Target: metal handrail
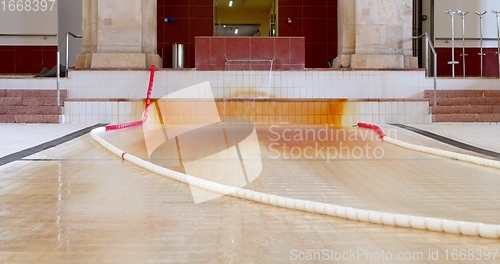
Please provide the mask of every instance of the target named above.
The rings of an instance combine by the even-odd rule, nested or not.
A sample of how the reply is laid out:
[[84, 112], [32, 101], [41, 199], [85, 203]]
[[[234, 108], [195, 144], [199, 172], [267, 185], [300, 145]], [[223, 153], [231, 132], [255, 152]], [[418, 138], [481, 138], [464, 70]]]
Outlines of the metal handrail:
[[[460, 40], [464, 39], [468, 41], [478, 41], [482, 39], [480, 38], [470, 38], [465, 37], [467, 38], [454, 38], [454, 40]], [[450, 37], [446, 38], [435, 38], [436, 41], [449, 41], [453, 39]], [[484, 38], [481, 40], [490, 41], [496, 41], [499, 39], [495, 38]]]
[[47, 36], [53, 37], [58, 35], [56, 34], [0, 34], [0, 37], [6, 37], [10, 36], [17, 37], [49, 37]]
[[425, 36], [425, 44], [426, 42], [425, 48], [426, 66], [425, 70], [426, 74], [426, 77], [430, 77], [429, 71], [430, 67], [429, 60], [429, 46], [433, 54], [434, 67], [433, 68], [433, 75], [434, 95], [434, 101], [433, 105], [436, 106], [437, 102], [437, 53], [433, 44], [431, 41], [427, 32], [426, 32], [421, 35], [412, 37], [414, 39], [420, 39]]
[[60, 98], [60, 50], [61, 46], [65, 43], [66, 44], [65, 49], [65, 74], [66, 78], [68, 76], [69, 52], [69, 36], [71, 36], [74, 38], [82, 38], [82, 35], [78, 35], [70, 32], [66, 32], [65, 35], [66, 35], [64, 39], [59, 43], [57, 53], [57, 105], [59, 106], [61, 105]]

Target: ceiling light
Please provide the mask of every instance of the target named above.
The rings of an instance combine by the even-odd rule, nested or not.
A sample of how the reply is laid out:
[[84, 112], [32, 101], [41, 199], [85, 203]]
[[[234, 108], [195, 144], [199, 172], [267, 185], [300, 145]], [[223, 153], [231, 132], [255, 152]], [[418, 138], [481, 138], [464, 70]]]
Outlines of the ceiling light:
[[238, 28], [235, 29], [235, 33], [237, 36], [238, 32]]
[[231, 1], [233, 0], [229, 1], [229, 7], [232, 7], [233, 3], [233, 1]]

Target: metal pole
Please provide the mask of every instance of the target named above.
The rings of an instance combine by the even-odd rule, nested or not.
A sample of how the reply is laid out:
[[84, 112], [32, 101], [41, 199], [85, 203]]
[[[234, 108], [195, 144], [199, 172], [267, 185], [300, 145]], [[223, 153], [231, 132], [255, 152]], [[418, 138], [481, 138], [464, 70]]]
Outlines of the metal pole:
[[458, 10], [457, 13], [458, 14], [462, 17], [462, 54], [459, 56], [462, 56], [463, 68], [463, 77], [467, 76], [466, 75], [466, 62], [465, 57], [469, 55], [465, 53], [465, 16], [469, 13], [468, 11], [466, 12], [465, 13], [460, 10]]
[[61, 105], [60, 98], [60, 90], [59, 86], [60, 78], [60, 52], [58, 49], [57, 54], [57, 106], [59, 106]]
[[452, 38], [451, 36], [452, 48], [452, 60], [447, 63], [451, 65], [452, 65], [452, 77], [455, 77], [455, 65], [458, 64], [458, 61], [455, 61], [455, 51], [454, 53], [455, 47], [455, 35], [454, 16], [458, 13], [450, 10], [446, 11], [443, 11], [451, 16], [451, 30]]
[[426, 77], [429, 77], [430, 75], [429, 71], [430, 67], [429, 62], [429, 38], [426, 32], [425, 34], [425, 49], [426, 65]]
[[480, 67], [481, 77], [483, 77], [483, 58], [485, 55], [485, 53], [483, 51], [483, 40], [482, 19], [483, 15], [484, 15], [488, 12], [486, 11], [483, 12], [475, 11], [478, 16], [479, 16], [480, 24], [480, 53], [477, 54], [480, 56], [481, 56], [480, 59], [481, 63]]
[[65, 53], [66, 51], [65, 58], [65, 77], [67, 77], [69, 61], [69, 34], [70, 33], [66, 32], [66, 48]]
[[434, 53], [434, 75], [433, 79], [434, 91], [434, 106], [438, 105], [437, 104], [437, 53]]
[[497, 19], [497, 42], [498, 40], [497, 49], [497, 54], [499, 65], [499, 77], [500, 75], [500, 11], [493, 9], [492, 12], [493, 13], [496, 15]]

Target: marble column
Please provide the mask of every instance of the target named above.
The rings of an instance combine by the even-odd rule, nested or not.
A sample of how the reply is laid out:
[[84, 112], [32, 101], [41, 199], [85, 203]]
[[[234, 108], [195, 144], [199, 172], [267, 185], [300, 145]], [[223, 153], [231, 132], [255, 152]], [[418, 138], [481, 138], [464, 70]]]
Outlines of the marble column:
[[417, 68], [417, 58], [412, 57], [412, 0], [338, 0], [339, 24], [339, 45], [338, 56], [333, 64], [337, 67], [352, 68], [391, 68], [395, 69], [406, 68]]
[[77, 61], [76, 68], [146, 68], [153, 64], [159, 67], [162, 65], [162, 61], [157, 52], [157, 24], [156, 19], [157, 13], [156, 0], [83, 0], [82, 53], [77, 56]]

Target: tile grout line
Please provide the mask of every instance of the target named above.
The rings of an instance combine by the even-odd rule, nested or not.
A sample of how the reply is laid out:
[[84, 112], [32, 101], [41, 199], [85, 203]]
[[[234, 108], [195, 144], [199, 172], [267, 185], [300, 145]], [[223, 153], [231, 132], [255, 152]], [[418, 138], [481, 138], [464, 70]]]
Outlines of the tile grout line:
[[51, 148], [69, 141], [88, 133], [93, 129], [104, 125], [105, 124], [100, 124], [93, 125], [79, 130], [66, 135], [29, 148], [10, 154], [0, 158], [0, 166], [2, 166], [15, 161], [20, 160], [24, 158], [32, 155], [47, 149]]

